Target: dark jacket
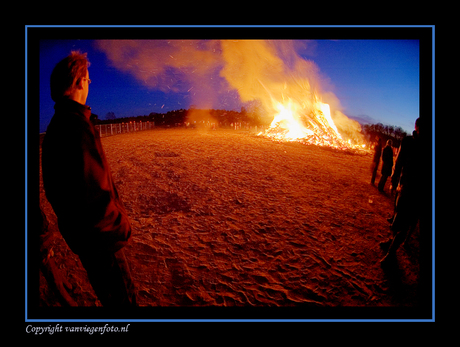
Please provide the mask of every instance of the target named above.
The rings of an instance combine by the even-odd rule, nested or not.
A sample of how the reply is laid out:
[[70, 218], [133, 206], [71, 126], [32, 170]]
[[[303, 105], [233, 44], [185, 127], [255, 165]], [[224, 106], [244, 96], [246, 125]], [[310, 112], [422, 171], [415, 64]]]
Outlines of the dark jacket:
[[113, 182], [112, 177], [102, 146], [98, 133], [90, 121], [91, 109], [72, 100], [65, 99], [55, 104], [55, 113], [48, 127], [42, 146], [42, 169], [44, 186], [47, 198], [51, 204], [58, 218], [59, 229], [70, 248], [77, 254], [84, 252], [96, 252], [104, 250], [115, 251], [123, 247], [130, 239], [131, 229], [127, 214]]
[[382, 145], [381, 145], [380, 141], [378, 141], [374, 148], [374, 151], [373, 162], [378, 164], [380, 161], [382, 149]]
[[383, 161], [381, 172], [382, 175], [390, 176], [392, 174], [393, 162], [393, 154], [392, 147], [388, 145], [383, 149], [382, 156], [382, 163]]
[[414, 192], [420, 188], [421, 184], [421, 171], [422, 155], [420, 139], [416, 132], [414, 130], [413, 136], [407, 136], [402, 140], [398, 156], [397, 157], [392, 177], [392, 185], [396, 188], [398, 181], [404, 190]]

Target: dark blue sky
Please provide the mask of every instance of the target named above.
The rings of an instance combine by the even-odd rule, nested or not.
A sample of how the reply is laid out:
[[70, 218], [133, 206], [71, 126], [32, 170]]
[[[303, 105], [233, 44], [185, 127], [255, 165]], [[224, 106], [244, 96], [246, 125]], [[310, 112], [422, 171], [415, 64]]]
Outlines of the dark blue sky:
[[[419, 40], [314, 40], [298, 44], [298, 54], [303, 58], [314, 61], [319, 68], [319, 72], [326, 81], [327, 88], [335, 94], [343, 107], [343, 113], [348, 116], [364, 118], [373, 123], [380, 122], [401, 127], [408, 132], [412, 132], [414, 121], [419, 115]], [[72, 49], [87, 52], [91, 65], [89, 71], [92, 82], [87, 103], [100, 118], [104, 119], [107, 112], [114, 112], [117, 117], [144, 115], [154, 112], [162, 112], [189, 107], [193, 102], [190, 93], [185, 90], [164, 92], [148, 86], [128, 72], [123, 72], [113, 66], [104, 52], [98, 49], [94, 40], [40, 40], [40, 132], [45, 131], [54, 113], [54, 104], [50, 96], [49, 77], [56, 63], [69, 54]], [[230, 93], [226, 98], [219, 98], [219, 104], [212, 107], [239, 110], [242, 105], [238, 98]]]

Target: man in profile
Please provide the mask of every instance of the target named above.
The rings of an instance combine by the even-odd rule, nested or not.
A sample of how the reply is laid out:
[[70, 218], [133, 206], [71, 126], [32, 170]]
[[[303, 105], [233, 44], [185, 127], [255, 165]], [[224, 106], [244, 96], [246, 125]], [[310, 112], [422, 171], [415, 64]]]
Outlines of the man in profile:
[[375, 140], [374, 153], [371, 170], [372, 170], [371, 184], [374, 185], [380, 161], [382, 151], [382, 147], [380, 138], [376, 135]]
[[[394, 237], [385, 242], [381, 242], [381, 247], [386, 250], [386, 254], [380, 263], [385, 266], [395, 260], [396, 252], [400, 245], [404, 243], [410, 233], [416, 226], [420, 217], [420, 206], [422, 186], [422, 172], [421, 167], [423, 155], [422, 151], [420, 130], [422, 121], [419, 117], [415, 123], [415, 129], [412, 136], [407, 136], [402, 141], [391, 179], [391, 191], [399, 190], [399, 194], [396, 203], [394, 217], [391, 219], [392, 223], [390, 228], [394, 235]], [[424, 130], [422, 128], [422, 135]]]
[[103, 306], [111, 307], [136, 305], [135, 291], [128, 264], [122, 248], [127, 244], [131, 236], [131, 226], [126, 212], [115, 187], [99, 136], [90, 120], [91, 108], [86, 103], [91, 81], [88, 72], [89, 62], [85, 54], [78, 52], [71, 52], [71, 54], [58, 63], [52, 72], [50, 82], [52, 99], [55, 103], [55, 113], [48, 127], [42, 146], [42, 165], [43, 179], [46, 195], [58, 219], [59, 230], [72, 251], [77, 254], [87, 272], [90, 283]]

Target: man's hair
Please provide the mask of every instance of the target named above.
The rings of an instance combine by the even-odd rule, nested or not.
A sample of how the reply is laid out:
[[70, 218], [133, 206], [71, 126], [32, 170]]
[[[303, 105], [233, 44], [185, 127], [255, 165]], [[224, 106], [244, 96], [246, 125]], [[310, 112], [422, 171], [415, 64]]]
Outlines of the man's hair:
[[87, 58], [87, 54], [79, 51], [72, 51], [69, 56], [60, 61], [54, 68], [50, 78], [51, 96], [52, 100], [56, 102], [65, 96], [71, 94], [75, 88], [78, 80], [86, 77], [87, 70], [90, 65], [90, 63]]

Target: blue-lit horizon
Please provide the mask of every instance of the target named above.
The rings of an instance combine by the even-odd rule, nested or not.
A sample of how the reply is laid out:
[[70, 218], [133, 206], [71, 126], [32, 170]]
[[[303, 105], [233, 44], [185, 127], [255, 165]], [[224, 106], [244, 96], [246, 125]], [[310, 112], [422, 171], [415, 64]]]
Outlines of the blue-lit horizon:
[[[342, 107], [342, 112], [350, 118], [363, 122], [380, 123], [402, 127], [407, 132], [411, 134], [415, 120], [419, 115], [419, 40], [296, 40], [293, 45], [299, 57], [316, 64], [324, 89], [335, 94]], [[218, 62], [210, 66], [206, 76], [208, 83], [195, 83], [166, 69], [161, 73], [150, 71], [151, 77], [143, 79], [137, 70], [117, 64], [101, 46], [100, 42], [93, 40], [41, 40], [40, 45], [40, 132], [45, 132], [54, 112], [49, 90], [49, 77], [55, 64], [74, 50], [86, 52], [91, 63], [89, 71], [92, 82], [87, 103], [102, 120], [108, 112], [114, 112], [117, 118], [147, 115], [152, 112], [163, 113], [174, 110], [187, 109], [192, 105], [205, 108], [239, 110], [244, 104], [240, 99], [236, 90], [223, 86], [223, 79], [219, 74], [222, 67]], [[151, 54], [152, 61], [158, 60], [158, 65], [152, 64], [153, 68], [161, 68], [161, 61], [175, 58], [168, 47], [168, 40], [155, 42], [155, 50], [143, 52], [142, 58]], [[214, 50], [214, 56], [219, 56], [219, 45], [207, 46], [198, 42], [192, 52], [204, 52]], [[197, 92], [203, 103], [197, 102]], [[188, 65], [185, 73], [193, 73], [193, 69], [187, 70]], [[169, 87], [168, 78], [172, 83]]]

